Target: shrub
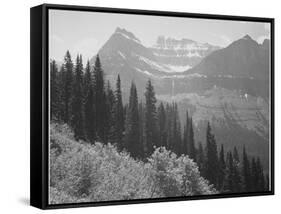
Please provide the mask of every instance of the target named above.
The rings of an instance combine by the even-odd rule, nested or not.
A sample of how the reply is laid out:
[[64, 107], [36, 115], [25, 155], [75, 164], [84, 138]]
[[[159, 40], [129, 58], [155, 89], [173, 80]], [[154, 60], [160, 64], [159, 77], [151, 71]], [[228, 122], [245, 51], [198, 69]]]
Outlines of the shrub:
[[50, 137], [50, 203], [69, 203], [87, 201], [97, 201], [120, 200], [168, 197], [202, 194], [212, 194], [216, 191], [210, 186], [206, 180], [201, 177], [196, 164], [186, 156], [179, 157], [162, 147], [156, 149], [146, 163], [133, 159], [127, 152], [118, 152], [117, 148], [110, 144], [105, 145], [97, 142], [92, 145], [82, 141], [78, 142], [74, 140], [73, 135], [69, 128], [65, 125], [51, 124]]

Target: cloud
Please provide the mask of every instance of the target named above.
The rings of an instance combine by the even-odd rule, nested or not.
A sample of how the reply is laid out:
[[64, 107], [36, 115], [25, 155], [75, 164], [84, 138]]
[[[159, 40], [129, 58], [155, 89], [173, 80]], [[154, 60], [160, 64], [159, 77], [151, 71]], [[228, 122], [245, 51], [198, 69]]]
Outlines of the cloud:
[[53, 34], [50, 36], [50, 40], [54, 43], [57, 44], [55, 43], [60, 43], [60, 44], [64, 42], [64, 40], [62, 38], [55, 34]]

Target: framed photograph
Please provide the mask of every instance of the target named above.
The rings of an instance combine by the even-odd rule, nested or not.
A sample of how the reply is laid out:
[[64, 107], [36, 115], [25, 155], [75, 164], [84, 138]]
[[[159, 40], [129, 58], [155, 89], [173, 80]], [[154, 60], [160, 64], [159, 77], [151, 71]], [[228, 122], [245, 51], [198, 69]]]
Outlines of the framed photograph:
[[45, 4], [31, 8], [31, 189], [31, 205], [43, 209], [174, 201], [249, 196], [270, 195], [274, 194], [274, 18], [265, 18], [152, 11]]

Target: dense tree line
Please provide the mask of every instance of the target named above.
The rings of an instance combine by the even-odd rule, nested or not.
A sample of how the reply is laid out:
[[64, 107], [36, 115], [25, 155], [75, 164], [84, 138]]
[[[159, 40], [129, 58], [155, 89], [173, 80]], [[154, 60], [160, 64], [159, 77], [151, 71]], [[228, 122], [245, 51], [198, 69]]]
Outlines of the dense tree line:
[[268, 178], [264, 175], [262, 166], [259, 158], [248, 156], [244, 146], [241, 158], [236, 147], [231, 151], [225, 152], [222, 144], [218, 152], [218, 149], [215, 137], [212, 132], [210, 123], [207, 123], [206, 134], [206, 141], [204, 147], [200, 142], [196, 144], [194, 138], [194, 126], [192, 116], [187, 112], [184, 126], [182, 128], [179, 118], [177, 103], [161, 103], [157, 105], [154, 88], [151, 81], [148, 80], [144, 96], [144, 104], [139, 100], [136, 85], [132, 82], [130, 90], [129, 103], [124, 105], [122, 101], [121, 80], [119, 74], [117, 78], [115, 89], [111, 87], [110, 83], [105, 80], [101, 62], [98, 55], [92, 68], [88, 60], [84, 69], [81, 55], [77, 55], [75, 63], [73, 63], [69, 51], [67, 51], [62, 65], [59, 70], [55, 61], [50, 61], [51, 87], [51, 120], [61, 123], [66, 123], [73, 129], [75, 140], [83, 140], [92, 144], [98, 141], [105, 144], [110, 143], [115, 145], [120, 151], [125, 150], [131, 154], [135, 159], [146, 160], [154, 151], [157, 147], [164, 147], [180, 156], [187, 155], [196, 162], [199, 168], [201, 175], [207, 179], [218, 191], [227, 193], [240, 192], [267, 191], [269, 187]]

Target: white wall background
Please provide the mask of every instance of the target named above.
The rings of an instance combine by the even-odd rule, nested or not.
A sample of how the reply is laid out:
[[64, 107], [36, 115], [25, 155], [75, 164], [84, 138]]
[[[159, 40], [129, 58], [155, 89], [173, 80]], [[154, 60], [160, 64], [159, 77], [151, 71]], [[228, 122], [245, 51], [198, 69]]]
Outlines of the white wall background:
[[[29, 18], [29, 8], [36, 5], [43, 3], [43, 1], [35, 0], [2, 0], [0, 8], [0, 98], [0, 194], [0, 213], [41, 213], [41, 211], [28, 205], [29, 201]], [[281, 172], [280, 168], [281, 158], [281, 152], [279, 143], [281, 136], [279, 129], [281, 126], [281, 113], [279, 110], [281, 106], [280, 91], [281, 93], [281, 86], [280, 61], [280, 40], [281, 36], [280, 21], [281, 17], [279, 1], [275, 0], [254, 1], [240, 0], [212, 0], [208, 1], [200, 0], [171, 0], [161, 1], [143, 0], [139, 1], [121, 0], [117, 1], [111, 0], [54, 0], [47, 3], [68, 4], [124, 8], [202, 13], [271, 17], [276, 18], [275, 51], [276, 108], [276, 145], [275, 149], [276, 157], [275, 161], [276, 165], [275, 169], [276, 175], [276, 195], [272, 196], [226, 199], [164, 203], [118, 206], [101, 207], [95, 208], [81, 208], [49, 211], [49, 213], [138, 213], [224, 213], [232, 214], [245, 213], [278, 213], [281, 207], [280, 185], [281, 179]]]

